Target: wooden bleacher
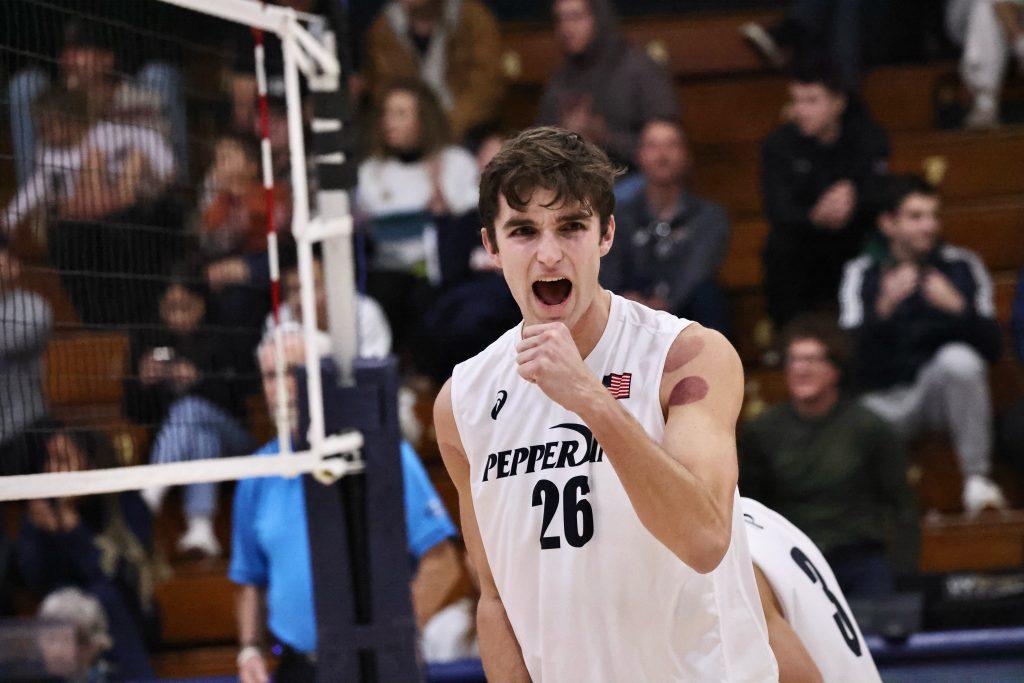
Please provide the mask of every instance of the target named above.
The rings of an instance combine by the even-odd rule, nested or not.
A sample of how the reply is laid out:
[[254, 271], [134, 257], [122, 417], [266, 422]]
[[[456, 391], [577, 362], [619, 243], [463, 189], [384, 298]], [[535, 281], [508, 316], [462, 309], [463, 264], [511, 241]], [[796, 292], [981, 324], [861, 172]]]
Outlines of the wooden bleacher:
[[47, 397], [53, 416], [70, 426], [88, 426], [105, 432], [111, 439], [122, 464], [137, 464], [148, 446], [149, 436], [146, 429], [129, 421], [122, 416], [123, 384], [129, 361], [129, 341], [125, 334], [113, 332], [76, 332], [62, 334], [51, 340], [44, 358]]

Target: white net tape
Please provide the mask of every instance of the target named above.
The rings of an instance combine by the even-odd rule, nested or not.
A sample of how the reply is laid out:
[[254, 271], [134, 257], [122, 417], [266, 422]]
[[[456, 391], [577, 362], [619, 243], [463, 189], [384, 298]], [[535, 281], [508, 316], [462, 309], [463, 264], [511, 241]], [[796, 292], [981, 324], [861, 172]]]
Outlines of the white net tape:
[[0, 501], [67, 497], [110, 493], [161, 486], [170, 486], [263, 477], [293, 477], [312, 472], [322, 483], [329, 483], [343, 476], [362, 471], [364, 466], [359, 451], [363, 444], [363, 437], [357, 431], [325, 438], [323, 452], [306, 451], [272, 456], [246, 456], [70, 472], [60, 472], [0, 477]]

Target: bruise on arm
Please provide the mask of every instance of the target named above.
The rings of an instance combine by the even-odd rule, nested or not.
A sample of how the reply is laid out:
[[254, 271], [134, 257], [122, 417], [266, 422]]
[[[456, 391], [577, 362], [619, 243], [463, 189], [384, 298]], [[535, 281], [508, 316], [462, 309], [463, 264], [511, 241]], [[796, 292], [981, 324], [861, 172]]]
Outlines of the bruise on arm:
[[709, 384], [703, 377], [693, 375], [685, 377], [679, 380], [673, 387], [669, 395], [668, 402], [668, 407], [681, 406], [702, 400], [708, 394], [709, 388]]
[[701, 337], [689, 336], [680, 340], [672, 346], [666, 358], [664, 369], [664, 373], [672, 373], [680, 369], [697, 357], [704, 348], [706, 342]]

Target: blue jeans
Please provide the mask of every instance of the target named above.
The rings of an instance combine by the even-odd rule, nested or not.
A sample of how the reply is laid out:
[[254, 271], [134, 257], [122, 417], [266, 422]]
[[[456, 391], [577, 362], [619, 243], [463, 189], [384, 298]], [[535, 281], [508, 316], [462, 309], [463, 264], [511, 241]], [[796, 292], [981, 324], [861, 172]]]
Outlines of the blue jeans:
[[[32, 103], [52, 85], [45, 71], [37, 67], [29, 67], [18, 72], [9, 80], [8, 89], [12, 139], [17, 177], [19, 186], [28, 180], [34, 171], [36, 146], [34, 122], [31, 115]], [[170, 133], [170, 141], [174, 151], [180, 180], [187, 180], [188, 165], [187, 116], [182, 75], [177, 67], [161, 62], [151, 62], [144, 65], [135, 76], [135, 83], [138, 87], [157, 93], [162, 105], [162, 115], [167, 121]]]
[[[252, 451], [255, 445], [250, 437], [235, 419], [206, 399], [187, 395], [173, 403], [158, 433], [151, 455], [151, 463], [168, 463], [206, 459], [244, 454]], [[203, 516], [212, 517], [216, 510], [216, 483], [202, 483], [187, 485], [185, 493], [185, 512], [187, 517]]]

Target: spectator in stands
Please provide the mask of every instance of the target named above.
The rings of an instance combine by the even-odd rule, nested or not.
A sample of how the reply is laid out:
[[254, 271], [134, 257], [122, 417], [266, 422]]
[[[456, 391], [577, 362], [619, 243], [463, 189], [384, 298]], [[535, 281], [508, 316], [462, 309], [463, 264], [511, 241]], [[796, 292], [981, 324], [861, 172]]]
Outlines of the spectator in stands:
[[[242, 683], [268, 680], [264, 655], [260, 648], [264, 626], [261, 622], [264, 599], [270, 635], [283, 646], [275, 679], [283, 681], [315, 681], [314, 659], [317, 642], [308, 542], [302, 478], [265, 478], [239, 481], [235, 494], [230, 579], [241, 586], [238, 604], [239, 633], [242, 649], [237, 659]], [[412, 589], [415, 618], [420, 629], [437, 612], [463, 573], [459, 554], [451, 540], [456, 532], [413, 449], [403, 441], [401, 451], [409, 555], [418, 563]], [[259, 349], [260, 366], [264, 377], [264, 392], [271, 415], [276, 413], [276, 384], [273, 340], [269, 338]], [[288, 368], [305, 361], [302, 336], [293, 332], [285, 335], [284, 352]], [[295, 382], [289, 378], [287, 389], [292, 430], [296, 429]], [[280, 451], [276, 437], [256, 453], [265, 456]], [[319, 340], [321, 354], [326, 351], [327, 340]]]
[[[449, 377], [455, 365], [483, 350], [494, 338], [520, 321], [521, 314], [498, 268], [492, 262], [481, 242], [478, 213], [473, 210], [466, 220], [439, 234], [439, 244], [443, 289], [436, 301], [424, 315], [421, 333], [417, 341], [416, 368], [439, 386]], [[484, 134], [476, 150], [477, 167], [481, 173], [500, 148], [507, 136], [495, 131]]]
[[[22, 189], [9, 214], [45, 207], [51, 263], [61, 272], [62, 283], [82, 321], [89, 324], [138, 323], [146, 317], [160, 291], [155, 276], [165, 271], [174, 253], [180, 250], [181, 210], [171, 191], [175, 166], [173, 152], [160, 132], [135, 124], [122, 123], [89, 114], [88, 98], [82, 93], [53, 89], [36, 103], [45, 140], [58, 141], [60, 146], [39, 150], [39, 170]], [[140, 275], [131, 287], [124, 287], [123, 276]]]
[[[260, 336], [260, 326], [270, 304], [269, 295], [270, 275], [267, 251], [268, 203], [262, 182], [259, 140], [250, 133], [229, 133], [219, 137], [215, 146], [213, 162], [206, 175], [195, 221], [203, 254], [207, 262], [205, 275], [210, 289], [210, 318], [220, 326], [238, 331], [227, 341], [235, 357], [242, 360], [237, 368], [255, 374], [255, 365], [250, 363]], [[292, 199], [287, 174], [288, 154], [275, 148], [271, 157], [285, 164], [285, 169], [275, 168], [274, 198], [272, 223], [279, 236], [279, 245], [286, 246], [291, 240]]]
[[773, 67], [782, 68], [788, 63], [783, 50], [792, 50], [792, 62], [797, 64], [827, 57], [836, 64], [838, 80], [848, 92], [856, 92], [859, 87], [863, 54], [863, 37], [869, 3], [864, 0], [793, 0], [782, 20], [767, 28], [757, 23], [746, 23], [740, 29], [743, 36]]
[[73, 194], [82, 163], [82, 146], [90, 127], [87, 115], [88, 101], [84, 92], [52, 88], [38, 97], [32, 104], [32, 119], [35, 123], [39, 146], [34, 158], [35, 167], [28, 179], [21, 182], [16, 193], [0, 217], [0, 231], [14, 236], [24, 225], [37, 243], [45, 243], [46, 222]]
[[678, 120], [679, 108], [670, 77], [664, 68], [654, 63], [640, 50], [630, 45], [622, 34], [610, 0], [556, 0], [553, 5], [557, 39], [565, 56], [565, 64], [551, 76], [539, 106], [538, 125], [557, 125], [578, 132], [604, 148], [616, 163], [632, 165], [642, 128], [648, 121], [656, 119]]
[[[100, 496], [29, 500], [15, 548], [21, 575], [32, 593], [40, 598], [63, 586], [74, 586], [99, 600], [103, 607], [113, 641], [111, 660], [118, 679], [153, 678], [146, 651], [145, 635], [155, 635], [157, 621], [154, 594], [157, 572], [153, 557], [153, 533], [151, 516], [136, 491]], [[64, 429], [55, 433], [47, 440], [43, 468], [46, 472], [68, 472], [116, 466], [112, 447], [107, 439], [94, 432]]]
[[947, 0], [947, 27], [951, 38], [963, 47], [960, 68], [961, 77], [972, 94], [972, 106], [963, 124], [970, 129], [989, 129], [997, 127], [1000, 121], [1000, 96], [1008, 62], [1012, 57], [1020, 71], [1024, 74], [1024, 0]]
[[447, 114], [454, 140], [463, 140], [468, 133], [495, 120], [505, 87], [501, 64], [501, 38], [497, 22], [485, 5], [478, 0], [392, 0], [383, 9], [367, 32], [364, 71], [375, 100], [380, 102], [389, 85], [399, 80], [420, 79], [431, 89]]
[[849, 597], [885, 594], [893, 589], [893, 571], [888, 558], [896, 532], [915, 522], [914, 506], [907, 482], [905, 454], [895, 433], [885, 422], [844, 394], [840, 386], [848, 362], [848, 343], [829, 317], [806, 316], [793, 320], [784, 333], [785, 377], [790, 400], [772, 407], [757, 418], [742, 425], [739, 444], [740, 464], [740, 488], [743, 494], [774, 508], [811, 537], [829, 561], [844, 593]]
[[791, 100], [790, 121], [774, 131], [763, 144], [761, 177], [765, 211], [770, 227], [764, 254], [764, 284], [769, 314], [778, 330], [799, 313], [834, 307], [843, 264], [859, 252], [867, 236], [873, 233], [879, 198], [888, 168], [889, 144], [886, 134], [859, 105], [854, 107], [826, 64], [820, 63], [797, 71], [789, 86]]
[[645, 125], [641, 134], [637, 160], [644, 183], [642, 191], [616, 208], [616, 243], [602, 264], [601, 279], [604, 286], [653, 308], [691, 319], [723, 332], [729, 332], [729, 318], [725, 296], [716, 283], [716, 277], [727, 251], [731, 226], [723, 207], [693, 194], [688, 189], [691, 159], [684, 131], [676, 121], [654, 120]]
[[[268, 226], [267, 216], [268, 206], [261, 173], [260, 140], [254, 136], [241, 134], [227, 134], [219, 136], [214, 147], [214, 160], [204, 182], [199, 205], [199, 228], [202, 250], [207, 259], [213, 260], [248, 254], [257, 254], [265, 258]], [[273, 228], [280, 233], [290, 231], [291, 201], [289, 187], [286, 182], [275, 182]]]
[[[185, 100], [181, 73], [177, 68], [163, 61], [155, 60], [146, 62], [134, 77], [122, 78], [113, 40], [115, 33], [110, 27], [72, 19], [64, 27], [64, 44], [57, 58], [59, 87], [84, 94], [88, 102], [89, 118], [102, 118], [124, 124], [137, 125], [172, 139], [178, 170], [187, 171], [187, 145]], [[31, 67], [14, 74], [8, 85], [12, 139], [18, 180], [23, 185], [38, 167], [37, 157], [41, 150], [35, 136], [38, 124], [31, 115], [33, 102], [51, 87], [50, 79], [42, 68]]]
[[[159, 425], [150, 457], [152, 463], [167, 463], [246, 454], [254, 445], [235, 417], [236, 405], [230, 349], [222, 334], [212, 331], [207, 316], [208, 291], [198, 270], [181, 265], [173, 273], [159, 304], [159, 325], [142, 329], [133, 340], [133, 366], [137, 373], [128, 380], [125, 394], [126, 414], [145, 425]], [[217, 506], [216, 483], [191, 484], [185, 488], [186, 531], [178, 542], [178, 551], [208, 556], [219, 555], [220, 547], [214, 533], [213, 522]], [[161, 486], [143, 490], [143, 496], [154, 515], [159, 512], [168, 487]]]
[[445, 230], [458, 230], [476, 205], [478, 197], [478, 171], [473, 157], [463, 149], [448, 144], [448, 125], [437, 99], [427, 86], [417, 81], [395, 83], [384, 91], [376, 122], [373, 154], [359, 166], [357, 202], [359, 215], [374, 240], [374, 254], [370, 267], [367, 292], [381, 303], [388, 317], [399, 353], [406, 351], [412, 336], [419, 324], [419, 312], [426, 309], [441, 278], [437, 249], [438, 233]]
[[[361, 357], [382, 358], [389, 354], [392, 346], [392, 334], [383, 310], [377, 302], [367, 295], [357, 292], [356, 315]], [[279, 324], [285, 326], [302, 325], [301, 288], [297, 255], [294, 248], [283, 248], [280, 253], [281, 287], [281, 305], [279, 309]], [[323, 262], [318, 250], [314, 250], [312, 271], [315, 295], [317, 326], [322, 331], [328, 331], [327, 292]], [[266, 316], [263, 336], [272, 335], [275, 323], [273, 311]]]
[[58, 624], [62, 627], [43, 627], [38, 642], [43, 656], [46, 673], [68, 681], [87, 681], [91, 683], [104, 683], [111, 679], [110, 673], [111, 663], [107, 661], [104, 655], [113, 645], [103, 607], [95, 597], [73, 587], [65, 587], [52, 592], [41, 603], [38, 613], [40, 619]]
[[928, 428], [949, 431], [965, 482], [961, 498], [966, 512], [973, 514], [987, 507], [1004, 508], [1006, 504], [1000, 488], [989, 478], [992, 456], [992, 404], [988, 387], [986, 361], [995, 362], [1001, 351], [1001, 330], [994, 316], [992, 281], [980, 259], [971, 251], [941, 242], [940, 201], [934, 188], [917, 176], [893, 176], [878, 226], [888, 243], [884, 253], [863, 255], [846, 265], [840, 295], [840, 324], [856, 337], [857, 383], [866, 392], [863, 403], [892, 424], [903, 438], [910, 438]]
[[42, 358], [53, 329], [53, 314], [50, 304], [36, 293], [20, 288], [21, 266], [6, 237], [0, 234], [0, 395], [3, 399], [0, 403], [0, 476], [28, 473], [32, 471], [32, 456], [41, 450], [41, 435], [48, 411], [43, 385]]

